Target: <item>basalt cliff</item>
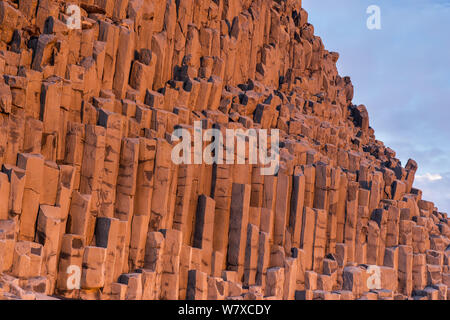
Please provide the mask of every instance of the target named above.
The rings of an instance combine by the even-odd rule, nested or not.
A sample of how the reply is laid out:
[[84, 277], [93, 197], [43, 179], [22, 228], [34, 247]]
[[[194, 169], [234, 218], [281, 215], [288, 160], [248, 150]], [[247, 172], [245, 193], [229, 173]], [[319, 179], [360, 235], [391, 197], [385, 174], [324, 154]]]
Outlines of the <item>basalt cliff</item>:
[[[413, 186], [417, 163], [411, 159], [403, 167], [394, 151], [376, 139], [365, 105], [352, 105], [353, 87], [350, 78], [338, 75], [336, 64], [340, 54], [326, 51], [299, 0], [0, 0], [0, 299], [316, 299], [447, 299], [450, 282], [450, 224], [446, 214], [441, 212]], [[276, 175], [261, 175], [263, 164], [249, 163], [250, 151], [242, 163], [174, 163], [171, 150], [176, 143], [171, 133], [178, 128], [194, 134], [195, 122], [204, 130], [251, 129], [279, 130], [279, 170]]]

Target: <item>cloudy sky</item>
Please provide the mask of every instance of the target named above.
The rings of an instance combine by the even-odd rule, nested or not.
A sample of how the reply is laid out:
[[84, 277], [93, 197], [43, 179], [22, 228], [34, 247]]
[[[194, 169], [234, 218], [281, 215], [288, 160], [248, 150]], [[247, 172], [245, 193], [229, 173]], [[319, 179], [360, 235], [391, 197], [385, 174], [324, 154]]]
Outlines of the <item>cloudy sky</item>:
[[[424, 199], [434, 202], [441, 212], [450, 213], [450, 69], [450, 0], [303, 0], [303, 5], [309, 14], [309, 22], [315, 26], [315, 34], [321, 37], [327, 50], [340, 52], [338, 66], [340, 74], [350, 76], [355, 87], [354, 104], [365, 104], [369, 112], [371, 127], [375, 129], [376, 138], [382, 141], [397, 152], [397, 156], [404, 166], [409, 158], [415, 159], [419, 165], [414, 186], [424, 191]], [[367, 29], [367, 8], [372, 5], [376, 5], [380, 8], [381, 18], [381, 30], [371, 30]]]

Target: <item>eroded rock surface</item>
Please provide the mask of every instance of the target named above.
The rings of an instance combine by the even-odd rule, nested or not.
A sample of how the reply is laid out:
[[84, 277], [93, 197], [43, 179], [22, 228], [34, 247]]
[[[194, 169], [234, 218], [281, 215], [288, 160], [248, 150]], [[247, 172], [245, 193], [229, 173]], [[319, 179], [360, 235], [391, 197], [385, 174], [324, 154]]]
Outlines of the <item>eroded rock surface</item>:
[[[369, 121], [368, 107], [352, 105], [353, 86], [349, 77], [341, 77], [335, 69], [339, 54], [325, 50], [299, 0], [73, 0], [81, 9], [81, 29], [68, 29], [74, 18], [67, 13], [68, 2], [51, 0], [0, 0], [0, 298], [5, 299], [44, 299], [52, 297], [87, 299], [447, 299], [450, 282], [450, 225], [446, 214], [439, 212], [433, 203], [423, 200], [421, 191], [413, 187], [417, 163], [411, 159], [404, 168], [392, 150], [376, 139]], [[280, 129], [280, 170], [276, 176], [261, 175], [259, 164], [173, 164], [171, 135], [176, 127], [193, 131], [195, 121], [200, 121], [203, 129]]]

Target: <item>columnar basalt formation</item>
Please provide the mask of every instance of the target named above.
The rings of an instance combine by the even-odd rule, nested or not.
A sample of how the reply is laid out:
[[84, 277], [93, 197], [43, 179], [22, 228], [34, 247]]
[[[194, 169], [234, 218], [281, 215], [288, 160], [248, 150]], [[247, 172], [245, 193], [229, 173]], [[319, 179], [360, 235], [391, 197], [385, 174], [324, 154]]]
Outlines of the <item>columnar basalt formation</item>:
[[[432, 202], [423, 200], [421, 191], [413, 187], [417, 163], [411, 159], [403, 168], [394, 151], [376, 139], [365, 106], [352, 104], [353, 86], [349, 77], [340, 77], [336, 68], [338, 53], [326, 51], [299, 0], [70, 0], [0, 0], [0, 299], [43, 299], [53, 297], [85, 299], [446, 299], [450, 296], [450, 224], [446, 214], [439, 212]], [[171, 160], [172, 132], [179, 127], [194, 133], [194, 122], [200, 121], [202, 129], [280, 129], [280, 169], [276, 175], [261, 175], [261, 165], [215, 163], [176, 164]], [[70, 3], [80, 6], [81, 28], [72, 28], [74, 16], [67, 15]]]

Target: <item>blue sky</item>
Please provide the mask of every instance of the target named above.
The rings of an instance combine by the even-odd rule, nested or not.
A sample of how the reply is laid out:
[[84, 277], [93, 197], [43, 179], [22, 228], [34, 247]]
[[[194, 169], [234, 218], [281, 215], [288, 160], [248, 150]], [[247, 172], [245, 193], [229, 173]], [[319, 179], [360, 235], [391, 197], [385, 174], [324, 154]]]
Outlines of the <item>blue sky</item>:
[[[309, 22], [314, 25], [316, 35], [321, 37], [327, 50], [339, 52], [338, 70], [342, 76], [349, 75], [355, 87], [354, 104], [364, 104], [368, 108], [371, 127], [375, 129], [376, 138], [395, 150], [404, 166], [410, 157], [418, 161], [419, 169], [416, 175], [415, 187], [423, 190], [425, 200], [433, 201], [440, 211], [450, 213], [450, 74], [450, 0], [347, 0], [343, 1], [329, 0], [303, 0], [303, 7], [309, 12]], [[369, 30], [365, 24], [369, 15], [366, 11], [369, 5], [378, 5], [381, 10], [381, 30]]]

